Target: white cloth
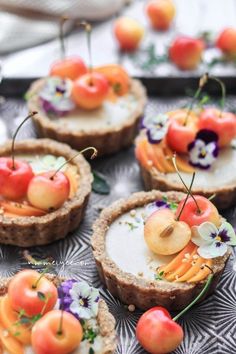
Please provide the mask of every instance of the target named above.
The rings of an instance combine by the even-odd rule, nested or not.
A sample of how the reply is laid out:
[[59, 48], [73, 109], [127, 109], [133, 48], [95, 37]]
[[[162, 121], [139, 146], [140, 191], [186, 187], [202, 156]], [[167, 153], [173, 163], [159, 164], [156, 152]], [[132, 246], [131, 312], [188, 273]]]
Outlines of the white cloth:
[[1, 25], [0, 38], [0, 54], [5, 54], [14, 51], [33, 46], [50, 40], [58, 36], [58, 25], [59, 19], [62, 15], [66, 15], [72, 20], [65, 23], [65, 34], [72, 26], [73, 20], [80, 19], [91, 21], [98, 20], [102, 20], [116, 14], [122, 7], [127, 0], [0, 0], [0, 21]]

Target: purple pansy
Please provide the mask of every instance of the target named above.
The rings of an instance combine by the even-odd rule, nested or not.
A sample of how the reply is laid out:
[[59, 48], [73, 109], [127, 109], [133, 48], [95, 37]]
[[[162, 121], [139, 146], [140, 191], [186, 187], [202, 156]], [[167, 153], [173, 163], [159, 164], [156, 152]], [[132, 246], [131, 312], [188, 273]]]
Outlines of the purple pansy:
[[163, 114], [159, 114], [155, 116], [148, 116], [144, 118], [142, 124], [143, 128], [146, 128], [146, 131], [149, 142], [153, 144], [159, 143], [165, 136], [168, 130], [168, 125], [169, 119], [167, 115]]
[[227, 222], [223, 222], [219, 228], [219, 230], [212, 222], [205, 222], [197, 227], [193, 227], [192, 232], [192, 242], [199, 246], [198, 251], [199, 255], [204, 258], [208, 259], [217, 257], [222, 256], [226, 253], [229, 245], [236, 246], [236, 237], [235, 232], [231, 224]]
[[57, 77], [48, 77], [42, 90], [39, 94], [40, 99], [42, 107], [46, 113], [53, 114], [59, 116], [63, 116], [68, 113], [75, 108], [75, 103], [71, 100], [72, 85], [72, 81], [68, 79], [64, 79]]
[[169, 204], [166, 201], [162, 200], [158, 200], [154, 202], [148, 204], [145, 208], [147, 215], [148, 216], [149, 216], [156, 211], [164, 208], [170, 208]]
[[200, 130], [197, 134], [195, 140], [188, 145], [189, 156], [189, 160], [190, 164], [196, 167], [198, 167], [202, 169], [208, 169], [216, 159], [218, 155], [219, 151], [218, 140], [218, 135], [214, 132], [210, 130]]
[[83, 281], [79, 281], [73, 279], [62, 282], [58, 289], [59, 303], [59, 307], [64, 310], [73, 314], [76, 318], [81, 319], [88, 319], [96, 317], [98, 312], [99, 292], [98, 290], [90, 286], [87, 282]]

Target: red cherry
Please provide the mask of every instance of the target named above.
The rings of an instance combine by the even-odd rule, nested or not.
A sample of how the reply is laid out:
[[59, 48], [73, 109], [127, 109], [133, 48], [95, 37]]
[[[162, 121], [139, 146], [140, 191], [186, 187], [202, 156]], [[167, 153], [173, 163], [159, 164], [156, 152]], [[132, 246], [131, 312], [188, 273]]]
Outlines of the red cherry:
[[[24, 310], [28, 316], [33, 316], [39, 314], [43, 311], [42, 315], [43, 314], [53, 309], [56, 303], [58, 296], [56, 287], [53, 283], [36, 271], [32, 270], [25, 270], [16, 274], [12, 279], [9, 284], [8, 290], [8, 294], [11, 304], [12, 308], [16, 311]], [[43, 293], [44, 299], [39, 297], [39, 293]]]
[[177, 67], [183, 70], [191, 70], [196, 69], [196, 68], [200, 62], [202, 57], [202, 53], [204, 48], [204, 44], [202, 40], [197, 39], [184, 36], [183, 36], [176, 38], [169, 48], [169, 56], [171, 61], [176, 64]]
[[12, 158], [1, 157], [0, 160], [0, 195], [8, 199], [15, 200], [23, 198], [26, 194], [29, 183], [34, 175], [30, 165], [28, 163], [18, 160], [14, 160], [14, 168], [13, 166], [13, 162]]
[[186, 110], [179, 110], [170, 114], [170, 121], [166, 138], [169, 145], [173, 151], [180, 153], [188, 153], [188, 146], [195, 138], [198, 128], [197, 124], [198, 120], [197, 116], [191, 112], [188, 114]]
[[108, 81], [105, 76], [97, 72], [93, 72], [88, 74], [84, 75], [75, 81], [73, 87], [72, 91], [72, 95], [76, 103], [81, 107], [85, 109], [93, 109], [97, 108], [102, 104], [105, 99], [107, 95], [109, 90], [109, 86]]
[[81, 58], [77, 57], [71, 57], [73, 58], [68, 58], [61, 60], [55, 62], [51, 67], [50, 72], [50, 76], [58, 76], [62, 78], [68, 78], [72, 80], [75, 80], [81, 76], [87, 73], [87, 68], [85, 64]]
[[199, 129], [208, 129], [214, 131], [219, 137], [219, 143], [220, 147], [226, 146], [230, 144], [231, 140], [236, 137], [236, 115], [230, 112], [222, 112], [222, 113], [218, 110], [214, 108], [207, 108], [200, 114], [199, 123]]
[[45, 210], [56, 209], [60, 208], [69, 197], [70, 188], [70, 184], [69, 180], [65, 174], [59, 171], [57, 172], [47, 172], [39, 174], [32, 179], [29, 185], [28, 190], [27, 196], [29, 201], [34, 207], [39, 208]]
[[221, 51], [227, 55], [231, 56], [235, 56], [236, 54], [236, 29], [232, 28], [226, 28], [221, 32], [216, 41], [216, 45]]
[[138, 340], [142, 346], [147, 351], [152, 354], [163, 354], [171, 352], [179, 346], [183, 339], [184, 334], [182, 329], [180, 325], [173, 321], [169, 313], [165, 308], [159, 307], [154, 307], [143, 314], [140, 318], [137, 325], [136, 330], [136, 335]]
[[[190, 227], [201, 224], [208, 221], [214, 223], [218, 227], [220, 223], [220, 219], [219, 214], [215, 206], [206, 198], [202, 196], [197, 195], [193, 195], [197, 203], [197, 205], [192, 197], [189, 197], [181, 214], [179, 220], [182, 221], [186, 222]], [[178, 216], [182, 208], [184, 201], [185, 203], [185, 197], [179, 204], [176, 212], [176, 216]]]

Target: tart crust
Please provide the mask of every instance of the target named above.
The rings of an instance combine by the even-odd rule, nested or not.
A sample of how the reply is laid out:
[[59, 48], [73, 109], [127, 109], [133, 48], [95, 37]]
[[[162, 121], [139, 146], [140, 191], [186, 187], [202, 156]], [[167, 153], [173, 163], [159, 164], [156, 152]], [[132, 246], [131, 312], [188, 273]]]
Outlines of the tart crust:
[[[0, 243], [14, 245], [22, 247], [27, 247], [47, 244], [66, 237], [68, 233], [76, 229], [82, 220], [91, 190], [91, 184], [93, 179], [90, 167], [88, 163], [82, 155], [78, 155], [72, 162], [78, 169], [79, 179], [79, 187], [75, 196], [71, 199], [66, 201], [61, 208], [49, 213], [44, 216], [37, 217], [31, 216], [12, 218], [4, 217], [4, 215], [0, 215]], [[49, 139], [29, 139], [14, 143], [16, 155], [19, 154], [51, 154], [57, 156], [62, 156], [68, 159], [72, 157], [78, 152], [71, 149], [68, 145], [56, 142]], [[6, 156], [11, 154], [11, 140], [0, 147], [0, 156]]]
[[32, 118], [39, 136], [54, 139], [69, 144], [72, 148], [80, 150], [88, 146], [94, 146], [98, 151], [99, 156], [111, 154], [131, 145], [138, 131], [138, 125], [143, 113], [146, 100], [146, 90], [140, 81], [132, 79], [130, 91], [137, 97], [137, 104], [135, 110], [125, 122], [121, 124], [117, 124], [116, 128], [112, 127], [101, 127], [97, 130], [85, 132], [82, 130], [73, 132], [63, 126], [62, 128], [55, 124], [40, 107], [38, 96], [37, 94], [43, 86], [45, 79], [41, 79], [34, 82], [29, 89], [29, 96], [28, 107], [30, 111], [36, 111], [39, 113]]
[[[103, 339], [103, 354], [113, 354], [116, 348], [117, 341], [116, 337], [115, 324], [115, 319], [109, 311], [108, 307], [106, 303], [103, 299], [100, 299], [99, 303], [97, 319], [100, 331], [101, 336]], [[12, 278], [0, 278], [0, 296], [4, 296], [7, 292], [8, 285], [11, 279]], [[64, 278], [57, 278], [55, 275], [49, 274], [44, 275], [58, 287], [60, 281], [65, 280]]]
[[[206, 188], [208, 189], [200, 188], [192, 188], [193, 194], [202, 195], [207, 198], [212, 197], [210, 196], [215, 195], [212, 201], [216, 206], [219, 209], [223, 210], [235, 205], [236, 201], [236, 184], [230, 184], [230, 185], [219, 187], [221, 188]], [[175, 183], [170, 181], [166, 178], [165, 174], [161, 173], [156, 169], [153, 168], [149, 170], [146, 169], [139, 163], [142, 178], [144, 182], [145, 189], [150, 190], [155, 189], [163, 191], [170, 191], [174, 190], [182, 192], [186, 191], [184, 187], [181, 183]]]
[[[127, 304], [133, 304], [141, 309], [145, 310], [154, 306], [163, 306], [170, 310], [181, 310], [195, 298], [200, 292], [205, 284], [205, 280], [197, 283], [176, 283], [146, 280], [145, 279], [123, 271], [119, 268], [107, 254], [105, 242], [107, 230], [114, 220], [124, 213], [136, 208], [141, 207], [156, 200], [161, 200], [164, 196], [174, 202], [179, 202], [185, 195], [179, 192], [171, 192], [163, 193], [155, 190], [148, 192], [139, 192], [134, 194], [126, 200], [122, 199], [114, 203], [109, 207], [105, 208], [93, 226], [93, 235], [91, 241], [93, 252], [100, 277], [102, 281], [113, 295], [117, 297], [123, 302]], [[226, 262], [229, 257], [231, 252], [229, 250], [225, 256], [214, 259], [212, 268], [214, 273], [213, 281], [205, 296], [207, 296], [213, 292], [225, 267]]]

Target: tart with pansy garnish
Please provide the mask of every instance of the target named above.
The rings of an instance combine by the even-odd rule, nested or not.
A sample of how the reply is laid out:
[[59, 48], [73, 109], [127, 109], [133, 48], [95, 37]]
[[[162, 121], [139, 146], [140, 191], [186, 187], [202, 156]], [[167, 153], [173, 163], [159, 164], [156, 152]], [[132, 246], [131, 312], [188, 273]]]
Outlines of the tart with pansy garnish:
[[51, 353], [64, 354], [112, 354], [116, 347], [115, 321], [113, 317], [109, 312], [108, 308], [104, 300], [102, 300], [97, 289], [91, 287], [84, 281], [69, 279], [61, 279], [55, 276], [38, 272], [34, 270], [23, 270], [10, 279], [4, 279], [0, 280], [0, 352], [6, 354], [47, 354]]
[[[78, 227], [82, 219], [88, 200], [91, 191], [92, 177], [90, 166], [81, 154], [83, 152], [77, 152], [71, 149], [68, 145], [56, 142], [49, 139], [29, 139], [15, 143], [15, 135], [13, 140], [0, 147], [0, 243], [10, 244], [25, 247], [47, 244], [56, 240], [63, 238]], [[91, 152], [95, 153], [93, 147]]]
[[99, 156], [114, 153], [132, 144], [134, 138], [137, 134], [140, 119], [143, 114], [146, 98], [145, 90], [140, 81], [131, 79], [126, 71], [120, 65], [114, 64], [91, 68], [91, 62], [88, 69], [81, 59], [70, 58], [66, 58], [54, 64], [48, 77], [38, 80], [32, 84], [27, 94], [29, 110], [38, 110], [38, 115], [33, 118], [37, 130], [40, 137], [47, 137], [67, 143], [74, 148], [79, 150], [91, 145], [98, 150]]
[[163, 306], [170, 310], [176, 310], [184, 308], [202, 289], [210, 273], [213, 273], [213, 280], [207, 294], [212, 293], [224, 268], [230, 253], [230, 245], [236, 245], [236, 237], [233, 227], [220, 216], [215, 206], [206, 197], [190, 194], [189, 189], [187, 196], [180, 192], [164, 192], [154, 191], [148, 192], [137, 192], [127, 199], [121, 200], [104, 209], [93, 227], [92, 246], [94, 255], [100, 276], [110, 292], [126, 304], [133, 304], [143, 310], [155, 306]]
[[[176, 164], [181, 171], [186, 182], [190, 184], [192, 171], [197, 171], [193, 192], [208, 197], [214, 195], [213, 203], [220, 209], [224, 209], [229, 207], [235, 203], [236, 199], [236, 175], [234, 172], [234, 168], [236, 160], [236, 152], [232, 145], [233, 140], [236, 136], [236, 117], [234, 113], [224, 111], [223, 104], [220, 109], [210, 107], [193, 109], [194, 102], [199, 95], [203, 87], [209, 78], [206, 74], [200, 80], [199, 88], [196, 93], [189, 107], [185, 109], [180, 109], [151, 117], [145, 117], [143, 121], [141, 132], [136, 141], [136, 157], [140, 165], [141, 172], [146, 189], [159, 189], [164, 191], [171, 190], [183, 191], [183, 186], [179, 181], [172, 159], [175, 153], [176, 157]], [[224, 103], [224, 94], [225, 90], [223, 86], [222, 90], [223, 94], [222, 103]]]

